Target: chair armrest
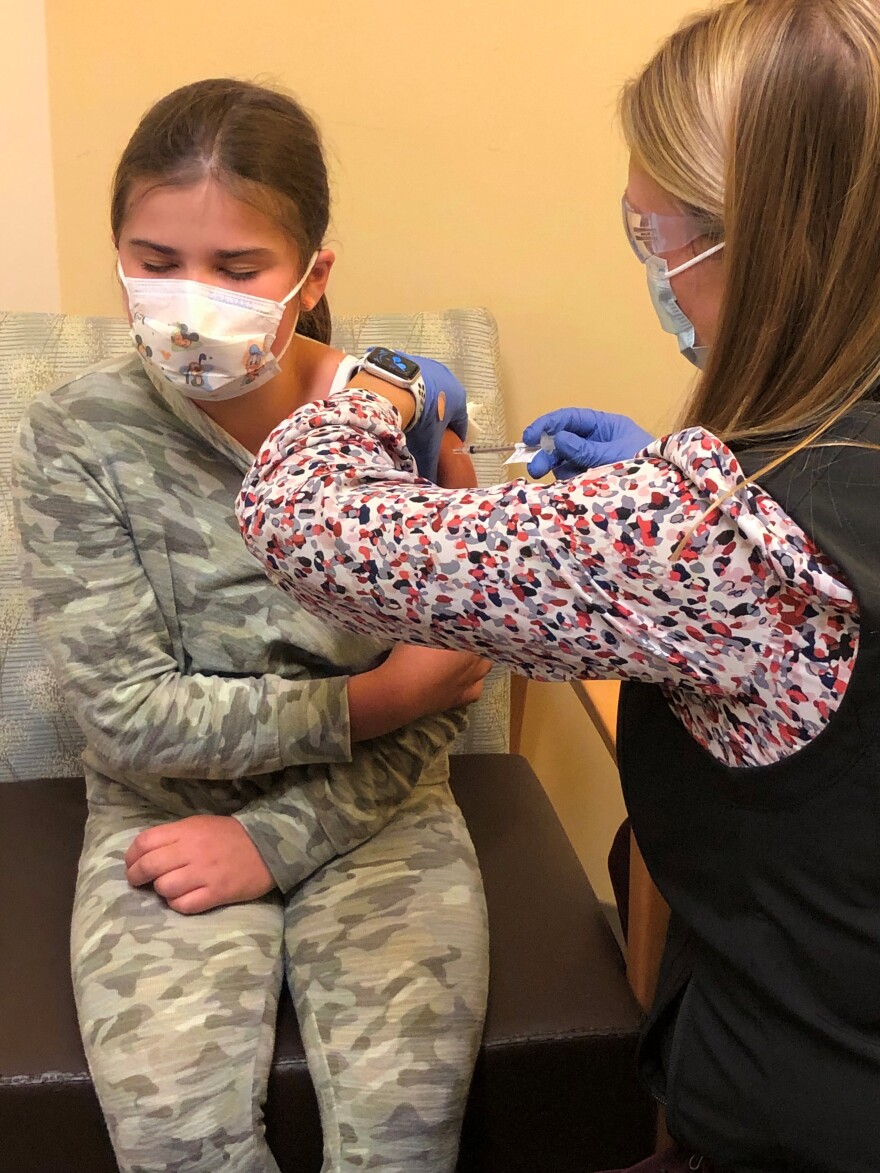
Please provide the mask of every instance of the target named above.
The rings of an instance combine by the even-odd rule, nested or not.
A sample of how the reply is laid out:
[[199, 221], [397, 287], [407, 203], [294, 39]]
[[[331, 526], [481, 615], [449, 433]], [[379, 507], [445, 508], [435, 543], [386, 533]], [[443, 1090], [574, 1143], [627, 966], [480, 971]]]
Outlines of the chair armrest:
[[[631, 834], [630, 849], [630, 875], [627, 950], [627, 975], [630, 986], [643, 1009], [647, 1012], [652, 1002], [668, 927], [669, 909], [650, 877], [635, 838]], [[575, 680], [572, 686], [612, 758], [616, 763], [616, 726], [620, 684], [611, 680]]]

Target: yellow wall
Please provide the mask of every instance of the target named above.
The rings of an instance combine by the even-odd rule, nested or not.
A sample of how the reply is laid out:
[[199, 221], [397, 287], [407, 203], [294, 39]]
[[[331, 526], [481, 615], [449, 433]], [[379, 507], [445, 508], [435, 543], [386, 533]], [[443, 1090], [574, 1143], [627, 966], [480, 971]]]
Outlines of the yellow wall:
[[[329, 297], [336, 312], [404, 311], [460, 305], [486, 305], [499, 321], [511, 436], [539, 412], [570, 401], [636, 414], [651, 429], [666, 425], [687, 386], [688, 371], [671, 338], [660, 333], [645, 290], [643, 271], [631, 255], [620, 228], [619, 198], [625, 182], [625, 155], [614, 120], [617, 87], [694, 4], [689, 0], [630, 0], [625, 5], [586, 0], [368, 0], [317, 1], [153, 0], [147, 5], [94, 0], [47, 0], [48, 52], [63, 309], [74, 313], [119, 312], [107, 223], [108, 186], [114, 163], [143, 109], [169, 89], [199, 77], [231, 74], [289, 86], [319, 118], [329, 150], [336, 196], [332, 239], [340, 256]], [[598, 841], [623, 810], [601, 760], [575, 700], [561, 705], [553, 686], [531, 686], [525, 745], [563, 810], [567, 826], [602, 894], [608, 892]], [[605, 779], [599, 792], [580, 802], [593, 769]]]
[[522, 731], [522, 748], [543, 784], [599, 897], [610, 902], [613, 898], [607, 870], [607, 858], [613, 837], [625, 815], [616, 767], [571, 686], [566, 683], [530, 684]]
[[0, 73], [0, 157], [2, 164], [0, 195], [0, 310], [58, 311], [60, 299], [50, 136], [44, 10], [40, 0], [24, 0], [0, 5], [0, 45], [4, 48]]

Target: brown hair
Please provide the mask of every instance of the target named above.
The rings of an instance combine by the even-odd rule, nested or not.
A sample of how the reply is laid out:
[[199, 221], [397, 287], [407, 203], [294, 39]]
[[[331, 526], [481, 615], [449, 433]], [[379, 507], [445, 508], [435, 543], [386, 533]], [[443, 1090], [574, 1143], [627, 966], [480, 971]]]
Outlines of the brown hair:
[[[117, 242], [129, 207], [133, 184], [145, 180], [158, 184], [188, 185], [209, 174], [241, 199], [271, 217], [296, 244], [302, 264], [322, 245], [328, 224], [330, 200], [327, 172], [319, 132], [313, 120], [295, 100], [280, 92], [236, 79], [207, 79], [181, 87], [157, 102], [143, 117], [122, 154], [114, 176], [111, 204], [111, 228]], [[330, 340], [331, 318], [326, 296], [311, 310], [300, 313], [296, 332], [326, 343]]]
[[725, 287], [717, 333], [706, 370], [686, 408], [684, 424], [701, 424], [728, 441], [753, 442], [801, 435], [797, 449], [814, 440], [876, 386], [880, 375], [880, 0], [734, 0], [690, 20], [667, 41], [621, 97], [625, 137], [637, 163], [685, 208], [706, 220], [711, 237], [725, 239]]

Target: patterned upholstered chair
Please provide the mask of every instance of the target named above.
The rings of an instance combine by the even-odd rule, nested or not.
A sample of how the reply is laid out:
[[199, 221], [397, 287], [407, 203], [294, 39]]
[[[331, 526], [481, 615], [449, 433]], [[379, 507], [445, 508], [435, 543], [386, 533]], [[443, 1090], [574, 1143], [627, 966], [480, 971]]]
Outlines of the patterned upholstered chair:
[[[492, 975], [486, 1033], [467, 1111], [460, 1169], [485, 1173], [578, 1173], [630, 1163], [650, 1151], [653, 1114], [634, 1076], [634, 1054], [640, 1014], [626, 981], [622, 959], [584, 874], [535, 776], [522, 758], [508, 753], [510, 692], [508, 675], [495, 669], [453, 759], [453, 786], [480, 856], [489, 907]], [[82, 739], [38, 646], [18, 579], [17, 550], [9, 491], [9, 452], [23, 407], [32, 395], [130, 347], [123, 320], [0, 313], [0, 796], [0, 906], [3, 910], [0, 992], [0, 1167], [13, 1173], [112, 1173], [115, 1167], [80, 1045], [68, 972], [68, 930], [75, 871], [86, 811], [79, 756]], [[496, 325], [489, 314], [479, 309], [409, 315], [337, 319], [335, 342], [354, 354], [380, 342], [446, 361], [470, 391], [472, 420], [487, 442], [505, 438]], [[312, 1173], [320, 1167], [320, 1128], [292, 1005], [283, 999], [266, 1117], [269, 1138], [283, 1173]], [[492, 457], [477, 462], [482, 484], [498, 480], [501, 470]]]

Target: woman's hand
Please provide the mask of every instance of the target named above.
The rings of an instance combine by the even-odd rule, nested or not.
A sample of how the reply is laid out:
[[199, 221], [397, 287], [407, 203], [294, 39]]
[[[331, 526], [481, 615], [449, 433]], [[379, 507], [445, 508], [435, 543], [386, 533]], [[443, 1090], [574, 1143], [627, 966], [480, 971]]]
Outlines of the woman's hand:
[[540, 451], [529, 464], [527, 470], [532, 477], [539, 478], [552, 470], [557, 480], [564, 480], [588, 470], [632, 458], [655, 438], [627, 416], [577, 408], [564, 408], [542, 415], [523, 431], [523, 442], [531, 446], [538, 446], [543, 435], [553, 436], [556, 448], [553, 452]]
[[460, 442], [466, 440], [468, 423], [466, 392], [462, 385], [447, 367], [432, 359], [407, 355], [419, 364], [426, 392], [424, 408], [418, 422], [410, 427], [415, 405], [414, 397], [410, 392], [366, 372], [357, 373], [348, 383], [346, 387], [362, 387], [386, 398], [398, 409], [406, 435], [406, 444], [416, 461], [419, 475], [436, 483], [441, 445], [450, 430]]
[[200, 913], [219, 906], [253, 900], [270, 891], [276, 885], [258, 850], [245, 829], [234, 818], [226, 816], [197, 815], [146, 829], [135, 837], [125, 856], [126, 878], [131, 886], [139, 887], [152, 882], [155, 891], [166, 900], [170, 908], [182, 914]]
[[438, 464], [442, 442], [451, 430], [460, 443], [466, 440], [468, 424], [466, 391], [463, 386], [446, 366], [432, 359], [406, 355], [419, 364], [426, 391], [424, 410], [419, 420], [407, 433], [406, 442], [415, 460], [420, 475], [436, 483], [438, 479]]
[[364, 741], [387, 733], [423, 716], [474, 703], [482, 693], [484, 679], [491, 667], [490, 662], [470, 653], [396, 644], [384, 662], [373, 670], [350, 678], [348, 692], [351, 734], [352, 742]]

